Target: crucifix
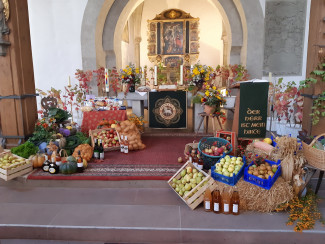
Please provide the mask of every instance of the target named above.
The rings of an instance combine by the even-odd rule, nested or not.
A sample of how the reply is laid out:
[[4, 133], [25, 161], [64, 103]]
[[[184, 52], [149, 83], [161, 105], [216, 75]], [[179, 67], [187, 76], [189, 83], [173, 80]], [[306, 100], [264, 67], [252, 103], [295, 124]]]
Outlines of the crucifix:
[[161, 70], [161, 73], [166, 74], [167, 78], [167, 84], [172, 84], [173, 82], [171, 78], [175, 78], [175, 75], [171, 75], [172, 73], [174, 74], [177, 70], [177, 68], [171, 67], [170, 63], [167, 63], [167, 65], [165, 69]]

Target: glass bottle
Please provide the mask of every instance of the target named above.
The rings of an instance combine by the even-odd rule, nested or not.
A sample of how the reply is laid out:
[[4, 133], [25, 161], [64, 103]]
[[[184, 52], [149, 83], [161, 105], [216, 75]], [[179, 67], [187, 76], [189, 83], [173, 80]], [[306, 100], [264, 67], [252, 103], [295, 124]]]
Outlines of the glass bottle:
[[230, 205], [231, 201], [229, 192], [224, 189], [222, 195], [221, 200], [222, 198], [222, 209], [224, 214], [230, 214], [231, 212], [231, 208], [230, 208], [231, 206]]
[[120, 152], [123, 153], [124, 153], [124, 137], [125, 136], [121, 135], [120, 148]]
[[103, 160], [104, 158], [104, 150], [101, 139], [100, 141], [99, 150], [98, 149], [99, 153], [99, 159]]
[[129, 145], [127, 136], [125, 136], [124, 141], [124, 153], [127, 154], [128, 154], [129, 150]]
[[49, 158], [47, 153], [47, 149], [45, 147], [45, 161], [43, 163], [42, 170], [45, 172], [49, 172], [49, 168], [50, 164]]
[[77, 162], [77, 171], [78, 173], [82, 173], [84, 171], [83, 160], [81, 156], [81, 153], [79, 149], [78, 153]]
[[218, 190], [214, 190], [216, 191], [213, 191], [212, 199], [213, 203], [213, 212], [217, 214], [218, 214], [222, 212], [221, 209], [222, 204], [220, 203], [222, 202], [221, 199], [220, 191]]
[[200, 154], [198, 156], [198, 168], [202, 170], [204, 165], [203, 159], [202, 158]]
[[99, 150], [98, 145], [98, 139], [95, 139], [94, 144], [94, 153], [93, 158], [95, 159], [99, 159], [99, 152], [98, 148]]
[[212, 197], [211, 192], [209, 188], [207, 188], [204, 195], [204, 207], [205, 211], [209, 212], [212, 211]]
[[56, 161], [54, 157], [52, 157], [51, 160], [52, 161], [49, 166], [49, 170], [48, 170], [50, 174], [58, 174], [59, 172], [59, 166], [56, 165]]
[[62, 163], [61, 158], [59, 151], [59, 148], [56, 155], [56, 165], [59, 167], [61, 164]]
[[232, 211], [233, 215], [239, 215], [239, 212], [240, 200], [238, 191], [234, 191], [232, 195], [231, 202], [232, 207]]

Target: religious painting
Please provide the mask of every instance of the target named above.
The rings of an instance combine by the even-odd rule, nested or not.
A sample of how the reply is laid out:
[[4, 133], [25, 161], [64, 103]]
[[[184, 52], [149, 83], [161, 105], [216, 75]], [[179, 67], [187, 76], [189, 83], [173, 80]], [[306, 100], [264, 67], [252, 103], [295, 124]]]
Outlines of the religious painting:
[[164, 23], [163, 24], [163, 36], [162, 34], [163, 42], [163, 54], [166, 55], [172, 55], [183, 54], [183, 45], [184, 41], [183, 28], [183, 22], [166, 22]]
[[[170, 63], [170, 67], [174, 67], [176, 63], [169, 57], [178, 57], [182, 59], [182, 65], [189, 65], [198, 59], [199, 49], [199, 18], [193, 18], [190, 14], [178, 9], [168, 9], [156, 15], [154, 19], [148, 21], [148, 33], [147, 37], [148, 43], [148, 57], [150, 61], [156, 65], [162, 62], [164, 66]], [[154, 50], [152, 45], [154, 45], [155, 43]]]
[[167, 57], [166, 59], [165, 57], [164, 64], [166, 67], [168, 66], [171, 67], [177, 67], [182, 64], [183, 64], [183, 59], [180, 57]]

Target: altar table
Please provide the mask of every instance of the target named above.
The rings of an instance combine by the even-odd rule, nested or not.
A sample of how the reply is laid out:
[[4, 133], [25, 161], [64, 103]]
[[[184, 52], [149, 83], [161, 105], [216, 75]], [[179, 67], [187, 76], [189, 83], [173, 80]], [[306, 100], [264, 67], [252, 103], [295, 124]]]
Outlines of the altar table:
[[126, 110], [109, 110], [105, 111], [94, 111], [84, 112], [83, 114], [83, 118], [81, 127], [81, 131], [84, 133], [88, 133], [91, 128], [91, 130], [96, 129], [96, 128], [99, 122], [104, 119], [108, 120], [112, 120], [123, 121], [127, 119], [127, 115]]

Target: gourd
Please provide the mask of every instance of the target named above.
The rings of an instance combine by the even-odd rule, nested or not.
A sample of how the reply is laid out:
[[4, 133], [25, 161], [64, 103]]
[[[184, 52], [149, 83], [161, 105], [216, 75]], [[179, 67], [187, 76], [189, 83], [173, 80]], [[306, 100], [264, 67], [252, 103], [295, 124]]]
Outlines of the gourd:
[[62, 163], [60, 166], [60, 172], [63, 174], [71, 174], [76, 172], [77, 170], [77, 163], [75, 158], [71, 156], [69, 156], [66, 163]]
[[78, 151], [80, 151], [81, 155], [82, 158], [88, 161], [92, 158], [93, 152], [93, 148], [88, 144], [81, 144], [75, 148], [73, 155], [74, 157], [78, 157]]
[[45, 160], [45, 156], [41, 154], [37, 154], [35, 155], [31, 155], [29, 158], [29, 159], [32, 163], [33, 164], [33, 168], [37, 168], [42, 167], [43, 164]]

